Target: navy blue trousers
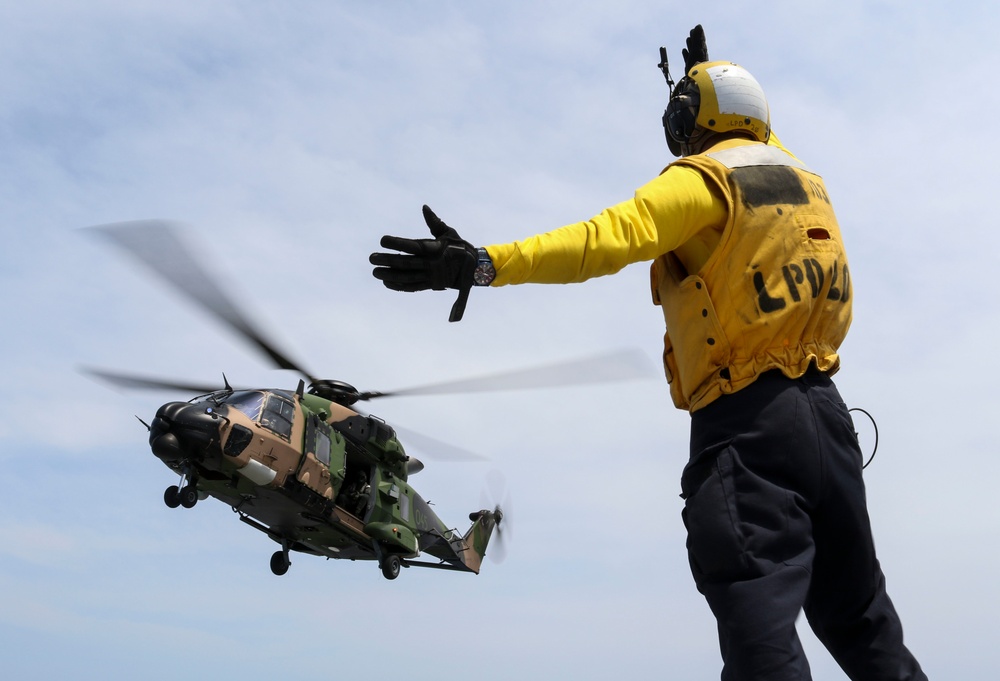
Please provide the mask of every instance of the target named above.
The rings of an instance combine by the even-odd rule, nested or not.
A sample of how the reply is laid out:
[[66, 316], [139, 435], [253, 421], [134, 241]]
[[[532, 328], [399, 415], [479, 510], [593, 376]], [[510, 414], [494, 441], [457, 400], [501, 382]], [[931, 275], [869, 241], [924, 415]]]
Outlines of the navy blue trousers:
[[691, 458], [682, 475], [683, 516], [688, 532], [687, 548], [694, 580], [717, 618], [725, 681], [806, 681], [812, 676], [794, 625], [803, 609], [811, 627], [848, 676], [855, 681], [927, 680], [916, 660], [904, 645], [901, 622], [888, 596], [873, 544], [862, 473], [862, 456], [850, 415], [831, 379], [815, 370], [794, 381], [773, 370], [744, 390], [722, 397], [692, 415]]

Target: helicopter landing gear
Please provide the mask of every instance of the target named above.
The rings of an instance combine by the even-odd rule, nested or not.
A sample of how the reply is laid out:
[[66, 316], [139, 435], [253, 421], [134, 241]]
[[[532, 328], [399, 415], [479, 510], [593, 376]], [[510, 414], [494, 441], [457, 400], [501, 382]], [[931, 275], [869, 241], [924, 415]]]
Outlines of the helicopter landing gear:
[[164, 502], [170, 508], [176, 508], [179, 506], [186, 508], [190, 508], [194, 507], [198, 500], [199, 496], [196, 479], [188, 477], [186, 473], [182, 475], [179, 485], [173, 485], [167, 488], [164, 493]]
[[399, 576], [401, 567], [401, 560], [399, 556], [395, 554], [388, 554], [383, 557], [380, 565], [383, 576], [389, 580], [394, 580]]
[[195, 483], [190, 483], [179, 489], [178, 496], [181, 506], [188, 509], [194, 507], [198, 500], [198, 492]]
[[291, 564], [289, 553], [289, 546], [287, 541], [283, 539], [281, 542], [282, 549], [271, 555], [270, 566], [272, 573], [278, 576], [284, 575], [288, 570]]
[[290, 566], [290, 561], [285, 551], [277, 551], [271, 556], [270, 563], [270, 568], [273, 574], [280, 576], [286, 574]]
[[164, 503], [170, 508], [177, 508], [180, 504], [179, 487], [175, 485], [172, 485], [165, 490], [164, 495]]

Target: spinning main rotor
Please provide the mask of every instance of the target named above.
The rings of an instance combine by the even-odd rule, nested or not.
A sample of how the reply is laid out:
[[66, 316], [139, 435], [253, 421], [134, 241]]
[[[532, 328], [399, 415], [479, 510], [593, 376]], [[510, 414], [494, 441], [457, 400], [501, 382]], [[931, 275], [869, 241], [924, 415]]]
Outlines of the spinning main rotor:
[[[165, 220], [142, 220], [101, 225], [89, 228], [95, 233], [107, 239], [140, 262], [176, 291], [206, 311], [256, 348], [277, 368], [296, 371], [309, 385], [309, 392], [346, 406], [382, 397], [450, 394], [554, 387], [624, 381], [651, 377], [648, 359], [639, 351], [629, 350], [515, 371], [386, 391], [360, 391], [351, 384], [338, 380], [317, 378], [272, 341], [255, 326], [201, 264], [181, 239], [179, 225]], [[87, 368], [87, 372], [109, 383], [132, 389], [160, 389], [205, 394], [221, 390], [220, 386], [186, 382]]]

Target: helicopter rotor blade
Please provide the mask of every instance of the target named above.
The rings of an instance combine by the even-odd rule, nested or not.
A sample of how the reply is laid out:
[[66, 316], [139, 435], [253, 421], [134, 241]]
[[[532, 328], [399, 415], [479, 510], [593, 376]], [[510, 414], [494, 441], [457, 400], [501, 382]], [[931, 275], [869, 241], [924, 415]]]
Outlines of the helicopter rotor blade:
[[201, 395], [226, 389], [226, 386], [198, 384], [127, 374], [82, 366], [81, 371], [102, 381], [118, 387], [128, 389], [165, 390], [186, 392]]
[[277, 367], [296, 371], [311, 382], [316, 381], [302, 366], [292, 360], [253, 326], [232, 300], [223, 292], [218, 283], [199, 262], [184, 244], [179, 235], [180, 227], [178, 223], [162, 220], [140, 220], [99, 225], [88, 228], [106, 238], [143, 264], [179, 292], [224, 323], [270, 358]]
[[445, 462], [460, 462], [487, 461], [487, 457], [414, 431], [393, 424], [393, 428], [401, 439], [405, 448], [412, 447], [420, 452], [420, 458]]
[[431, 395], [535, 389], [616, 382], [652, 378], [655, 373], [647, 356], [641, 350], [629, 349], [580, 359], [543, 365], [531, 368], [390, 391], [373, 391], [361, 393], [359, 399], [364, 400], [386, 397]]

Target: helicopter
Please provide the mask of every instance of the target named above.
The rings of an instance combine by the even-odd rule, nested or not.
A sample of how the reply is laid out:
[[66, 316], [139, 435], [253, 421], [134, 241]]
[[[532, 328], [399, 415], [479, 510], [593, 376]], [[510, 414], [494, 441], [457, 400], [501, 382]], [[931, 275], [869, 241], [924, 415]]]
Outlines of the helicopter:
[[277, 368], [295, 370], [301, 377], [295, 389], [233, 388], [223, 374], [223, 387], [159, 379], [92, 368], [83, 370], [101, 380], [124, 388], [170, 390], [197, 394], [192, 400], [165, 402], [146, 426], [151, 452], [180, 479], [164, 491], [164, 503], [171, 508], [190, 508], [210, 497], [230, 506], [242, 522], [268, 536], [281, 547], [270, 558], [270, 569], [276, 576], [287, 573], [293, 552], [335, 559], [375, 561], [386, 579], [395, 580], [404, 566], [479, 573], [492, 537], [503, 540], [504, 512], [499, 504], [469, 513], [471, 525], [464, 533], [446, 525], [410, 484], [410, 478], [424, 468], [423, 462], [407, 454], [394, 428], [383, 420], [354, 407], [359, 402], [385, 397], [593, 383], [647, 377], [645, 358], [628, 352], [508, 373], [392, 391], [360, 391], [345, 381], [316, 378], [258, 331], [185, 245], [178, 224], [160, 219], [98, 225], [86, 229], [109, 240], [266, 355]]

